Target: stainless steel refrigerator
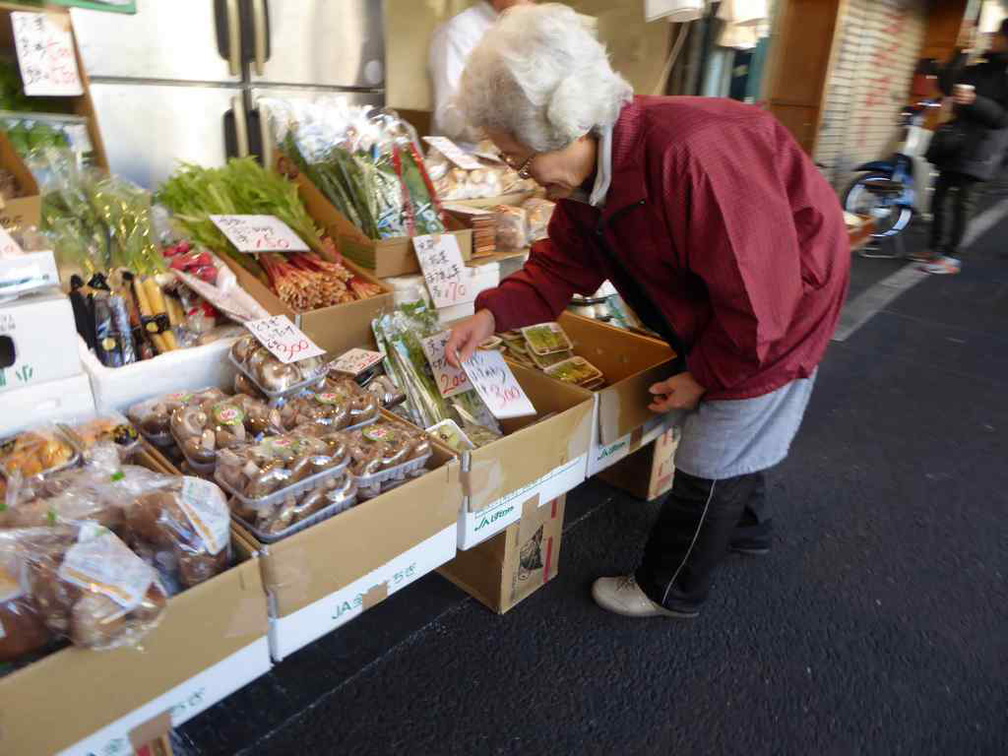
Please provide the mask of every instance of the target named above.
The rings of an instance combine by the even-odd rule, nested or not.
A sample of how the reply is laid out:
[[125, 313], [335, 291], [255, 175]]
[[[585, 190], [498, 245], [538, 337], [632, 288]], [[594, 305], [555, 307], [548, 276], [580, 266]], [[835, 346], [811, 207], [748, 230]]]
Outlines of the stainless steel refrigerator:
[[76, 36], [91, 83], [91, 91], [112, 171], [151, 189], [168, 177], [180, 160], [215, 167], [233, 156], [270, 154], [270, 146], [256, 104], [259, 97], [306, 98], [343, 94], [353, 103], [384, 105], [385, 60], [381, 0], [141, 0], [134, 16], [74, 8], [72, 14]]

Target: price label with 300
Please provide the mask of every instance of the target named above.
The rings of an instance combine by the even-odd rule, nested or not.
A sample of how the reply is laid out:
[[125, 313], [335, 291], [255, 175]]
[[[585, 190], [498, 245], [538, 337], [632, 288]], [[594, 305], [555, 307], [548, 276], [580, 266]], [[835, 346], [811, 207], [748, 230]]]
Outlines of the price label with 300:
[[536, 414], [536, 410], [519, 384], [513, 373], [499, 352], [486, 350], [477, 350], [471, 358], [462, 364], [464, 370], [471, 382], [494, 416], [500, 419], [526, 416]]

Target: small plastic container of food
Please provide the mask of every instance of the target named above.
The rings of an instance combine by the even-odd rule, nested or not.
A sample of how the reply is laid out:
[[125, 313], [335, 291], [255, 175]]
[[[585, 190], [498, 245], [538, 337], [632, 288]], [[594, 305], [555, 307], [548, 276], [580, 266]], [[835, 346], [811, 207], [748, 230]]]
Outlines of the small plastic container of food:
[[258, 444], [237, 449], [223, 450], [218, 456], [214, 478], [217, 483], [243, 505], [259, 509], [279, 504], [286, 496], [295, 496], [310, 490], [325, 480], [336, 477], [346, 470], [351, 460], [347, 440], [333, 433], [323, 438], [300, 434], [286, 434], [265, 439]]
[[145, 438], [156, 447], [165, 448], [175, 446], [170, 431], [171, 418], [174, 410], [209, 400], [222, 400], [227, 396], [218, 388], [212, 387], [194, 391], [176, 392], [142, 401], [128, 408], [127, 416]]
[[436, 438], [457, 453], [461, 454], [465, 451], [470, 451], [476, 448], [472, 442], [454, 420], [446, 419], [428, 428], [426, 432]]
[[112, 443], [119, 453], [121, 459], [126, 460], [139, 449], [141, 442], [140, 434], [125, 416], [117, 412], [112, 412], [93, 419], [76, 423], [62, 427], [64, 431], [86, 456], [99, 444]]
[[478, 349], [489, 351], [496, 351], [502, 348], [505, 343], [501, 337], [493, 336], [485, 340], [478, 345]]
[[545, 355], [572, 350], [573, 346], [569, 338], [558, 323], [550, 322], [521, 328], [521, 332], [527, 343], [529, 352], [539, 355]]
[[384, 421], [380, 421], [352, 433], [350, 439], [351, 462], [349, 471], [361, 489], [379, 487], [391, 480], [403, 479], [408, 475], [424, 468], [432, 453], [428, 436], [422, 432], [412, 432], [403, 426]]
[[576, 356], [543, 370], [546, 374], [565, 382], [587, 387], [588, 385], [597, 386], [604, 382], [604, 375], [593, 365], [582, 357]]
[[171, 434], [194, 471], [201, 475], [212, 475], [216, 462], [217, 452], [250, 443], [263, 436], [282, 432], [279, 410], [268, 406], [265, 402], [246, 395], [240, 394], [217, 401], [210, 400], [182, 408], [173, 413], [170, 423]]
[[288, 399], [279, 410], [282, 427], [288, 431], [301, 427], [318, 425], [335, 430], [355, 429], [376, 421], [380, 415], [380, 402], [375, 395], [360, 388], [351, 378], [331, 378], [326, 379], [326, 388], [322, 391], [309, 391]]
[[318, 356], [291, 363], [283, 363], [278, 359], [252, 335], [248, 334], [239, 339], [231, 348], [228, 357], [238, 370], [247, 377], [262, 394], [275, 401], [283, 399], [313, 386], [325, 378], [330, 361]]
[[546, 355], [538, 355], [530, 350], [528, 355], [535, 366], [544, 371], [548, 368], [572, 358], [574, 355], [569, 351], [558, 352]]
[[0, 441], [0, 473], [9, 478], [16, 472], [25, 478], [41, 475], [47, 475], [76, 466], [83, 456], [75, 447], [71, 439], [54, 426], [42, 426], [35, 429], [23, 431]]
[[271, 505], [248, 505], [236, 497], [231, 500], [232, 515], [241, 523], [262, 543], [271, 544], [351, 508], [358, 501], [358, 486], [351, 476], [344, 473], [316, 484], [312, 488], [297, 495], [286, 494], [281, 501]]

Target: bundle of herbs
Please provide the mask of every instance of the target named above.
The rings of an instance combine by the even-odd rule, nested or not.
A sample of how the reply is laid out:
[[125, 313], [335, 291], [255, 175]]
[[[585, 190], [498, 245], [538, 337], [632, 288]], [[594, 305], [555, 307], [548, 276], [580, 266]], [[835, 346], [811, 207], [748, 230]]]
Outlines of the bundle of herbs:
[[[253, 158], [231, 159], [225, 167], [210, 169], [186, 163], [162, 186], [157, 195], [157, 200], [174, 213], [175, 219], [194, 241], [232, 259], [272, 289], [279, 299], [296, 311], [305, 311], [371, 297], [381, 293], [377, 286], [353, 274], [343, 263], [332, 240], [322, 236], [299, 199], [296, 187], [282, 177], [263, 168]], [[274, 253], [255, 256], [237, 251], [211, 219], [210, 215], [273, 215], [285, 223], [314, 251], [309, 253], [286, 254]]]
[[441, 208], [417, 144], [415, 130], [393, 112], [348, 105], [344, 100], [323, 100], [310, 103], [261, 99], [260, 108], [268, 112], [274, 138], [281, 150], [308, 177], [333, 205], [372, 240], [445, 231]]

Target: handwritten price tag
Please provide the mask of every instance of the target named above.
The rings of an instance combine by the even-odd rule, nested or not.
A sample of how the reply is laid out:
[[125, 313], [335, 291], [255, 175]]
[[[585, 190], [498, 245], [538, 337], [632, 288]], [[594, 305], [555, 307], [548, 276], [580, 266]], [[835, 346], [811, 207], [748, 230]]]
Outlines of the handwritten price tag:
[[425, 142], [433, 147], [458, 167], [464, 170], [479, 170], [483, 167], [477, 159], [460, 148], [451, 140], [445, 137], [433, 136], [423, 137]]
[[246, 322], [245, 327], [275, 356], [282, 362], [286, 364], [313, 357], [321, 356], [325, 354], [317, 345], [285, 316], [281, 315]]
[[534, 415], [536, 411], [501, 354], [495, 351], [478, 350], [463, 366], [465, 372], [480, 396], [495, 417], [501, 419]]
[[456, 238], [450, 234], [417, 236], [413, 238], [414, 247], [430, 294], [436, 308], [442, 308], [473, 301], [476, 297], [461, 257], [461, 253]]
[[423, 350], [432, 369], [441, 395], [446, 398], [473, 388], [464, 371], [455, 368], [448, 364], [445, 354], [445, 346], [450, 336], [450, 331], [445, 331], [421, 340]]
[[16, 50], [25, 94], [29, 96], [79, 96], [83, 91], [67, 15], [27, 12], [14, 12], [10, 14]]
[[332, 366], [333, 370], [355, 377], [382, 361], [383, 357], [381, 353], [363, 349], [356, 348], [350, 350], [339, 357]]
[[310, 248], [291, 228], [277, 217], [270, 215], [211, 215], [210, 219], [224, 234], [239, 252], [248, 253], [275, 252], [307, 252]]

